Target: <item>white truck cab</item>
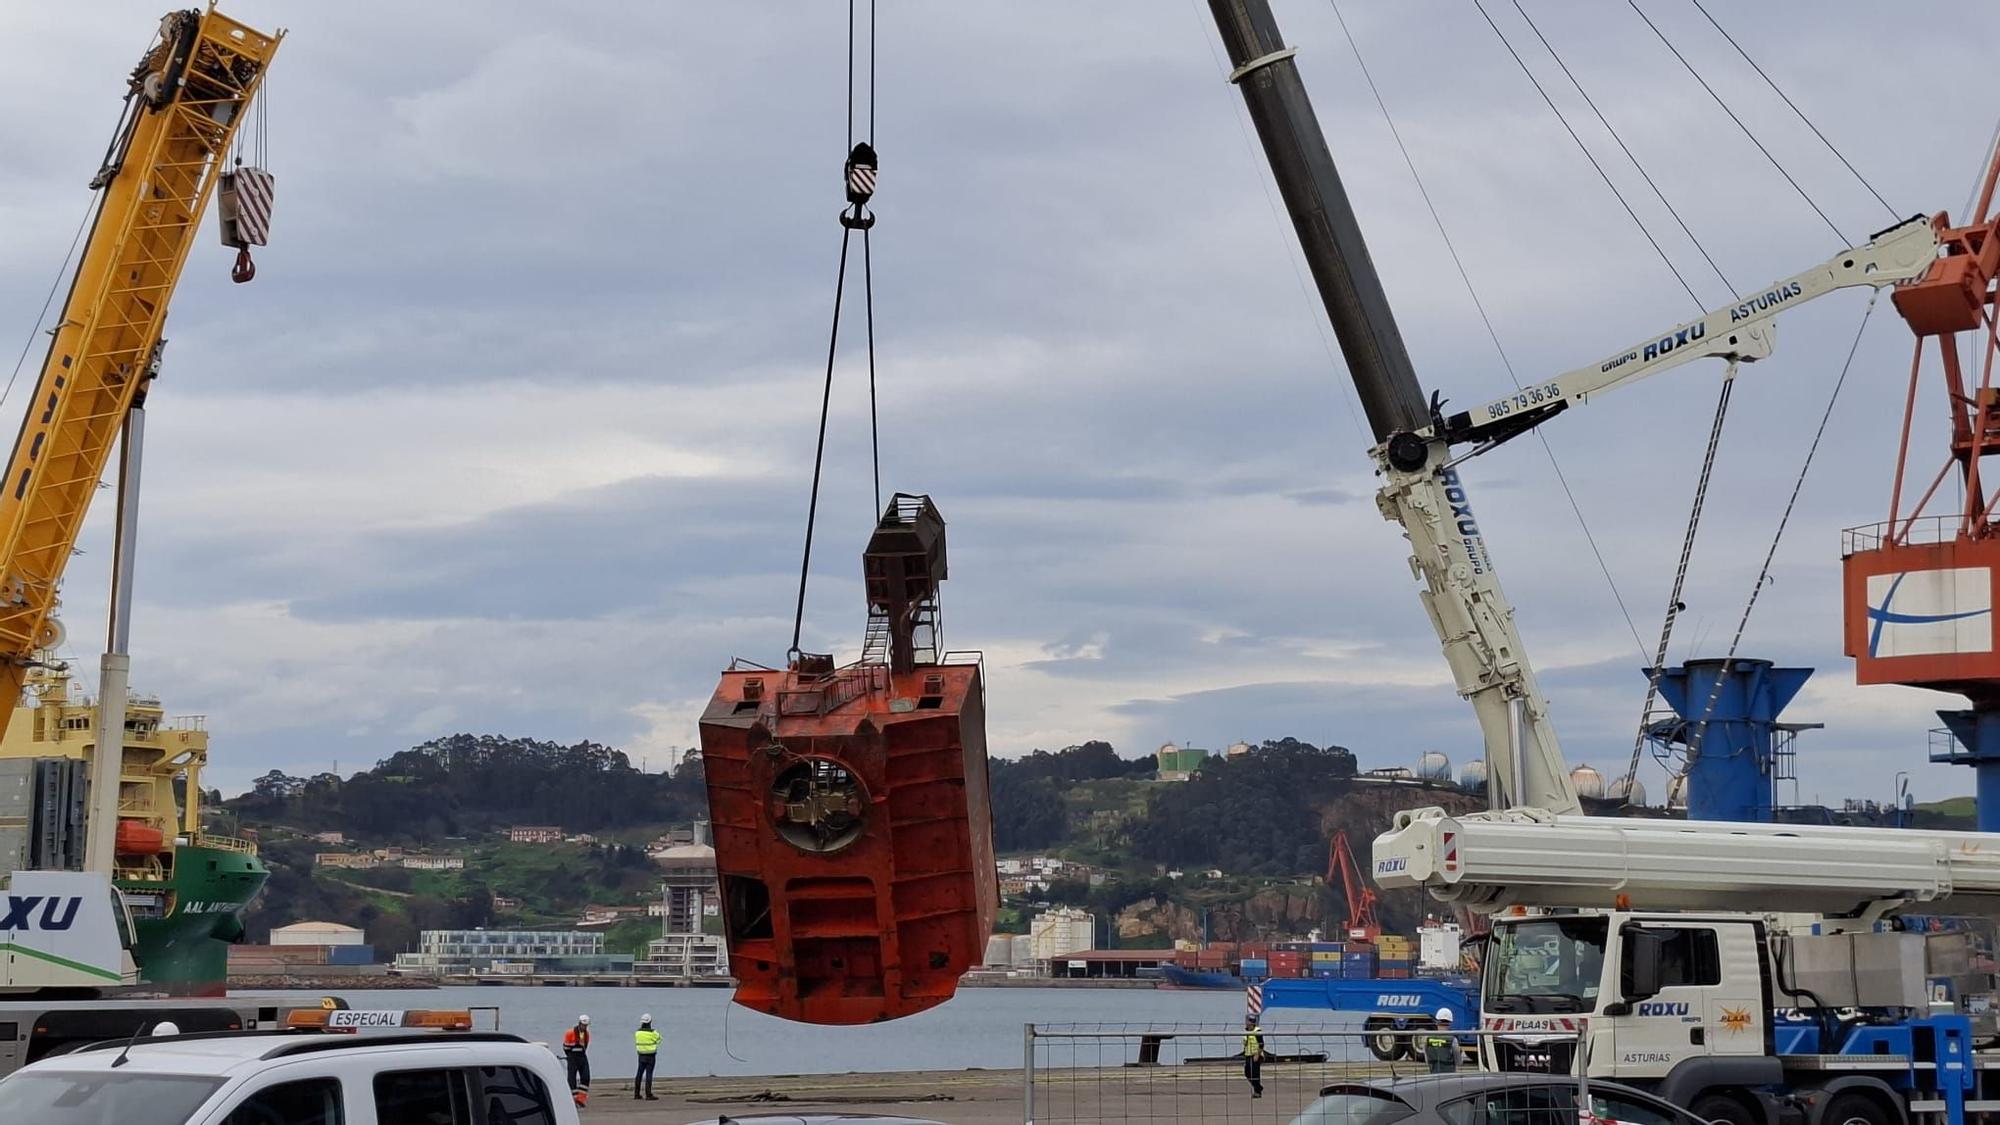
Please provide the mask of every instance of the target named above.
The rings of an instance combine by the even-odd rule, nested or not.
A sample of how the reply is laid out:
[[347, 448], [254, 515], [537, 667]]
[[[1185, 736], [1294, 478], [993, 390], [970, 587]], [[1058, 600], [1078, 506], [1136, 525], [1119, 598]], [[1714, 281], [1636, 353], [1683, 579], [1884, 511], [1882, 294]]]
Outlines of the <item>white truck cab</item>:
[[1643, 1083], [1662, 1081], [1688, 1060], [1769, 1055], [1767, 973], [1764, 925], [1752, 917], [1604, 912], [1498, 920], [1494, 925], [1482, 985], [1482, 1024], [1489, 1030], [1523, 1035], [1488, 1040], [1494, 1069], [1523, 1069], [1523, 1054], [1565, 1070], [1575, 1065], [1567, 1055], [1581, 1030], [1593, 1075]]
[[252, 1032], [169, 1036], [107, 1042], [36, 1062], [0, 1081], [0, 1121], [56, 1125], [98, 1125], [103, 1122], [140, 1121], [162, 1125], [470, 1125], [579, 1125], [562, 1071], [547, 1047], [498, 1032], [363, 1034]]

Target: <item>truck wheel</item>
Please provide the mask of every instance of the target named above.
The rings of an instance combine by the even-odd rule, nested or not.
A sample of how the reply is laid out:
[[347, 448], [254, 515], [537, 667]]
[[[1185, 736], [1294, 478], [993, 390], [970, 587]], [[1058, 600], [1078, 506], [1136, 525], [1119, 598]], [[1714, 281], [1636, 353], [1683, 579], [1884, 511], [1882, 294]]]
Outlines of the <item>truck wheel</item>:
[[[1728, 1094], [1720, 1093], [1707, 1093], [1696, 1099], [1688, 1109], [1694, 1116], [1713, 1125], [1762, 1125], [1761, 1116], [1755, 1113], [1742, 1101]], [[1873, 1121], [1868, 1125], [1890, 1125], [1883, 1121]], [[1831, 1118], [1824, 1125], [1838, 1125]]]
[[1379, 1022], [1370, 1022], [1365, 1028], [1365, 1042], [1370, 1054], [1380, 1061], [1391, 1062], [1400, 1057], [1402, 1046], [1402, 1037], [1397, 1035], [1387, 1023]]
[[1829, 1103], [1821, 1119], [1822, 1125], [1893, 1125], [1892, 1118], [1875, 1099], [1859, 1093], [1842, 1093], [1834, 1097]]

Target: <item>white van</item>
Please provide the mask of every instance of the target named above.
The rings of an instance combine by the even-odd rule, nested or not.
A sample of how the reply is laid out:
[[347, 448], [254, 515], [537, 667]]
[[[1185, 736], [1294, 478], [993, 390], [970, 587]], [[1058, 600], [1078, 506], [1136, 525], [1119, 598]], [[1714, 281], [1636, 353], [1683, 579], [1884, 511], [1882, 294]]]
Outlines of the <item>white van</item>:
[[547, 1047], [499, 1032], [363, 1034], [237, 1032], [183, 1035], [105, 1042], [36, 1062], [0, 1081], [0, 1122], [69, 1125], [144, 1122], [148, 1125], [580, 1125], [562, 1070]]

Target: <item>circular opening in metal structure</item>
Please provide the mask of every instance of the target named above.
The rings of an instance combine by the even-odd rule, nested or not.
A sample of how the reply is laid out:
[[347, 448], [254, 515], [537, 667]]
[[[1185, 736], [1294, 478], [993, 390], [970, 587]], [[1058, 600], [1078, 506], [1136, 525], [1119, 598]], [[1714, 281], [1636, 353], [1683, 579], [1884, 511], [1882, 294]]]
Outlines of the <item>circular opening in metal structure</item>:
[[778, 773], [771, 788], [771, 810], [775, 829], [786, 842], [807, 852], [826, 853], [839, 851], [856, 841], [864, 829], [867, 794], [857, 776], [840, 762], [831, 759], [810, 757], [796, 761]]

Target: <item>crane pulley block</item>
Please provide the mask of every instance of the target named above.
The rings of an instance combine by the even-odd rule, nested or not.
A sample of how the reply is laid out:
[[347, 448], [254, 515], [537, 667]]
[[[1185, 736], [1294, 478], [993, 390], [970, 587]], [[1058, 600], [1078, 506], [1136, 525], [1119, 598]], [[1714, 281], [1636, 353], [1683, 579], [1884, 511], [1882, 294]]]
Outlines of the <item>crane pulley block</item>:
[[783, 670], [739, 664], [726, 671], [700, 722], [702, 754], [736, 1002], [769, 1014], [816, 1024], [863, 1024], [914, 1014], [951, 998], [963, 973], [980, 963], [998, 904], [988, 796], [982, 669], [977, 657], [938, 652], [936, 594], [944, 573], [944, 523], [928, 498], [899, 494], [888, 504], [863, 560], [871, 614], [861, 660], [839, 667], [830, 655], [795, 652]]

